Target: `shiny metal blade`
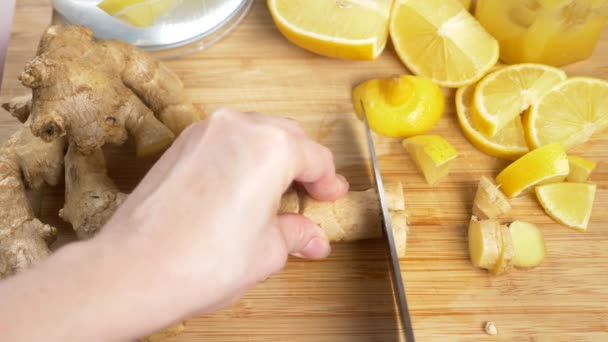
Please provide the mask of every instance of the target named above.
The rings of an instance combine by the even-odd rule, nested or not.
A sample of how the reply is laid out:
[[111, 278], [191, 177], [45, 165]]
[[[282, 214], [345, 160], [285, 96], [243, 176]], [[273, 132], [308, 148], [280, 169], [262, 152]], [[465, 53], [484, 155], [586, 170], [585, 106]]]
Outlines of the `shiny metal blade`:
[[365, 125], [369, 151], [371, 157], [375, 181], [379, 199], [383, 220], [384, 236], [388, 246], [388, 250], [390, 257], [390, 266], [393, 291], [399, 310], [399, 314], [407, 342], [414, 342], [415, 340], [412, 326], [404, 287], [400, 269], [399, 259], [395, 245], [391, 222], [386, 200], [383, 182], [381, 176], [376, 153], [372, 135], [369, 125], [365, 109], [363, 102], [361, 102], [363, 121]]

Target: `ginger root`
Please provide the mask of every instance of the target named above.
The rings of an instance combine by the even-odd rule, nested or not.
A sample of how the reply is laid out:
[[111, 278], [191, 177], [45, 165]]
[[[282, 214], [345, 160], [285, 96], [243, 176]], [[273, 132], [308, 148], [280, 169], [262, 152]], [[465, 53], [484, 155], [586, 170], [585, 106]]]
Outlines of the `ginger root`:
[[532, 268], [538, 266], [543, 262], [546, 252], [544, 237], [541, 231], [533, 224], [522, 221], [515, 221], [510, 224], [509, 229], [512, 237], [514, 250], [515, 254], [513, 262], [516, 267], [521, 268]]
[[92, 153], [107, 143], [122, 145], [130, 134], [134, 137], [138, 156], [148, 155], [163, 151], [184, 128], [201, 117], [201, 113], [195, 108], [185, 94], [183, 85], [179, 78], [163, 64], [136, 47], [118, 41], [94, 40], [91, 29], [79, 26], [51, 26], [42, 35], [36, 55], [28, 64], [20, 77], [22, 84], [32, 89], [33, 97], [31, 110], [33, 134], [49, 142], [65, 135], [84, 154]]
[[511, 206], [508, 199], [488, 177], [482, 176], [480, 180], [474, 201], [472, 210], [474, 215], [481, 219], [491, 219], [499, 217], [511, 210]]
[[2, 106], [15, 116], [26, 123], [4, 143], [0, 147], [0, 205], [2, 209], [0, 213], [0, 278], [4, 277], [25, 269], [49, 255], [48, 245], [53, 242], [56, 236], [56, 229], [39, 221], [35, 216], [27, 195], [27, 190], [34, 191], [40, 190], [45, 184], [53, 186], [57, 184], [61, 178], [63, 169], [63, 155], [66, 141], [62, 138], [56, 140], [51, 143], [47, 143], [33, 136], [30, 129], [29, 110], [30, 103], [27, 98], [20, 98]]
[[[346, 196], [333, 202], [324, 202], [316, 200], [291, 188], [282, 198], [280, 205], [279, 213], [297, 213], [301, 214], [320, 226], [324, 231], [331, 242], [352, 241], [378, 238], [382, 236], [382, 215], [380, 210], [378, 196], [375, 188], [364, 191], [349, 191]], [[401, 183], [386, 184], [385, 193], [390, 214], [395, 241], [399, 256], [403, 257], [406, 253], [407, 231], [407, 225], [403, 192]]]
[[498, 221], [492, 219], [480, 221], [474, 215], [471, 219], [468, 230], [468, 238], [469, 254], [472, 264], [477, 267], [489, 269], [494, 269], [500, 254], [502, 246], [501, 245], [502, 241], [500, 235], [500, 225]]
[[62, 219], [70, 223], [75, 231], [79, 239], [87, 239], [93, 236], [109, 219], [126, 198], [126, 194], [119, 192], [114, 183], [108, 176], [103, 152], [100, 148], [87, 155], [80, 153], [74, 144], [70, 144], [65, 159], [65, 203], [64, 208], [60, 210], [59, 215]]

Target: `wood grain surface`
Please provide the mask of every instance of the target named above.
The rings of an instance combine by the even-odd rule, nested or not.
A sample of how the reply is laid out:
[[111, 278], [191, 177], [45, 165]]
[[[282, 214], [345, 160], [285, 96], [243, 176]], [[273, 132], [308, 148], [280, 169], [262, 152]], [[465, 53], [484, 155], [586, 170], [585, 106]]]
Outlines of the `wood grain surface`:
[[[466, 230], [477, 182], [481, 175], [495, 176], [508, 163], [480, 153], [463, 137], [455, 117], [453, 91], [446, 90], [448, 104], [445, 115], [431, 132], [445, 136], [461, 153], [448, 179], [434, 187], [427, 186], [398, 140], [375, 136], [384, 180], [404, 183], [410, 227], [408, 255], [400, 261], [415, 331], [418, 341], [608, 341], [608, 171], [608, 131], [596, 136], [591, 142], [570, 151], [599, 161], [591, 180], [599, 185], [588, 233], [580, 233], [563, 227], [551, 220], [531, 196], [514, 199], [511, 217], [536, 223], [545, 234], [548, 254], [544, 263], [534, 270], [518, 270], [498, 277], [472, 267], [468, 259]], [[378, 60], [364, 62], [335, 60], [316, 56], [288, 43], [275, 28], [264, 1], [258, 0], [240, 27], [208, 50], [166, 62], [184, 80], [188, 93], [209, 111], [224, 106], [291, 117], [300, 121], [308, 133], [333, 151], [340, 172], [346, 175], [356, 190], [371, 187], [368, 157], [361, 123], [356, 119], [350, 101], [350, 90], [363, 80], [407, 72], [390, 46]], [[329, 259], [316, 262], [291, 259], [285, 270], [261, 284], [231, 308], [212, 315], [193, 318], [188, 322], [187, 331], [173, 341], [393, 341], [398, 333], [383, 247], [379, 240], [337, 245]], [[51, 20], [50, 0], [17, 0], [16, 10], [0, 100], [27, 92], [16, 79], [26, 62], [32, 57], [41, 32]], [[122, 149], [110, 148], [108, 152], [111, 174], [123, 191], [131, 190], [154, 160], [137, 160], [132, 157], [132, 145]], [[565, 67], [568, 74], [608, 78], [608, 29], [589, 60]], [[71, 238], [68, 227], [57, 218], [57, 210], [63, 205], [62, 188], [46, 193], [42, 219], [63, 229], [64, 237], [58, 245]], [[0, 139], [5, 140], [19, 124], [5, 113], [0, 116]], [[500, 333], [495, 337], [486, 336], [482, 328], [485, 321], [494, 321]]]

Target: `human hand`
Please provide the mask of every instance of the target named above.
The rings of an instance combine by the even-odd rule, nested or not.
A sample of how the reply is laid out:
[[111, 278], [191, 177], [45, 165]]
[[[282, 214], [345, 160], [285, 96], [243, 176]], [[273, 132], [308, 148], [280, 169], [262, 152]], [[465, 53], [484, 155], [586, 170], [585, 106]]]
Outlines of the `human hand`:
[[223, 109], [215, 113], [207, 120], [189, 127], [153, 167], [99, 235], [100, 240], [114, 236], [143, 251], [145, 258], [160, 265], [160, 276], [176, 284], [174, 292], [168, 294], [186, 302], [190, 313], [211, 312], [227, 306], [244, 294], [246, 290], [283, 268], [289, 254], [312, 259], [325, 258], [330, 252], [330, 246], [322, 230], [300, 214], [277, 215], [280, 198], [293, 181], [301, 183], [312, 196], [319, 200], [336, 200], [348, 192], [348, 184], [343, 176], [336, 175], [332, 155], [328, 149], [309, 139], [296, 122], [288, 119], [256, 114], [245, 114]]

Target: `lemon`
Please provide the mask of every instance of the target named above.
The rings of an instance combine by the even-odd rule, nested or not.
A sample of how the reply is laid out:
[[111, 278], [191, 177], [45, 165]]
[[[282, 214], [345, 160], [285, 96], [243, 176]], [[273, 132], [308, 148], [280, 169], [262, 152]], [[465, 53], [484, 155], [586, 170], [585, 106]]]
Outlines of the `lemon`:
[[268, 0], [268, 7], [275, 23], [281, 33], [291, 42], [307, 50], [324, 56], [347, 59], [360, 59], [369, 60], [377, 58], [385, 47], [388, 37], [388, 23], [392, 0], [378, 0], [374, 1], [360, 0]]
[[592, 172], [596, 168], [596, 163], [592, 160], [577, 156], [568, 156], [570, 171], [566, 179], [569, 182], [586, 182]]
[[550, 144], [529, 152], [506, 167], [496, 178], [497, 184], [501, 186], [502, 191], [510, 198], [515, 197], [530, 189], [536, 185], [563, 181], [569, 172], [569, 163], [564, 148], [559, 144]]
[[381, 79], [374, 79], [363, 82], [353, 89], [353, 105], [360, 118], [362, 114], [361, 103], [363, 102], [370, 127], [374, 131], [385, 136], [403, 138], [424, 133], [433, 127], [443, 114], [445, 103], [444, 94], [438, 86], [426, 78], [408, 75], [404, 75]]
[[415, 162], [418, 168], [423, 174], [428, 184], [433, 185], [437, 183], [448, 175], [452, 161], [458, 157], [458, 153], [449, 142], [440, 136], [436, 135], [419, 135], [404, 140], [402, 144]]
[[472, 2], [472, 0], [459, 0], [461, 4], [462, 4], [465, 9], [470, 10]]
[[517, 64], [500, 69], [489, 74], [479, 82], [475, 90], [474, 99], [474, 112], [473, 119], [483, 133], [488, 136], [492, 136], [538, 101], [541, 96], [566, 79], [565, 71], [553, 67], [537, 64]]
[[536, 187], [535, 190], [538, 200], [548, 215], [558, 222], [568, 227], [583, 231], [587, 229], [591, 214], [596, 190], [596, 185], [587, 183], [557, 183], [553, 184], [548, 184]]
[[117, 18], [134, 26], [143, 28], [153, 25], [158, 18], [168, 13], [176, 7], [182, 0], [106, 0], [98, 4], [98, 7], [107, 13]]
[[528, 148], [525, 138], [521, 118], [517, 117], [507, 124], [492, 137], [487, 137], [478, 130], [472, 119], [472, 107], [475, 84], [460, 87], [456, 92], [455, 98], [457, 115], [460, 126], [466, 138], [477, 148], [488, 155], [500, 158], [512, 160], [516, 159], [528, 152]]
[[478, 80], [496, 64], [499, 54], [498, 43], [461, 4], [453, 0], [397, 0], [394, 6], [390, 23], [390, 33], [393, 44], [398, 55], [403, 62], [413, 73], [429, 78], [441, 86], [450, 87], [458, 87], [472, 83]]
[[594, 134], [603, 130], [608, 127], [608, 82], [604, 80], [580, 77], [576, 77], [559, 84], [539, 99], [538, 103], [532, 107], [528, 114], [524, 116], [524, 126], [528, 143], [532, 148], [555, 142], [559, 142], [567, 149], [588, 141]]

